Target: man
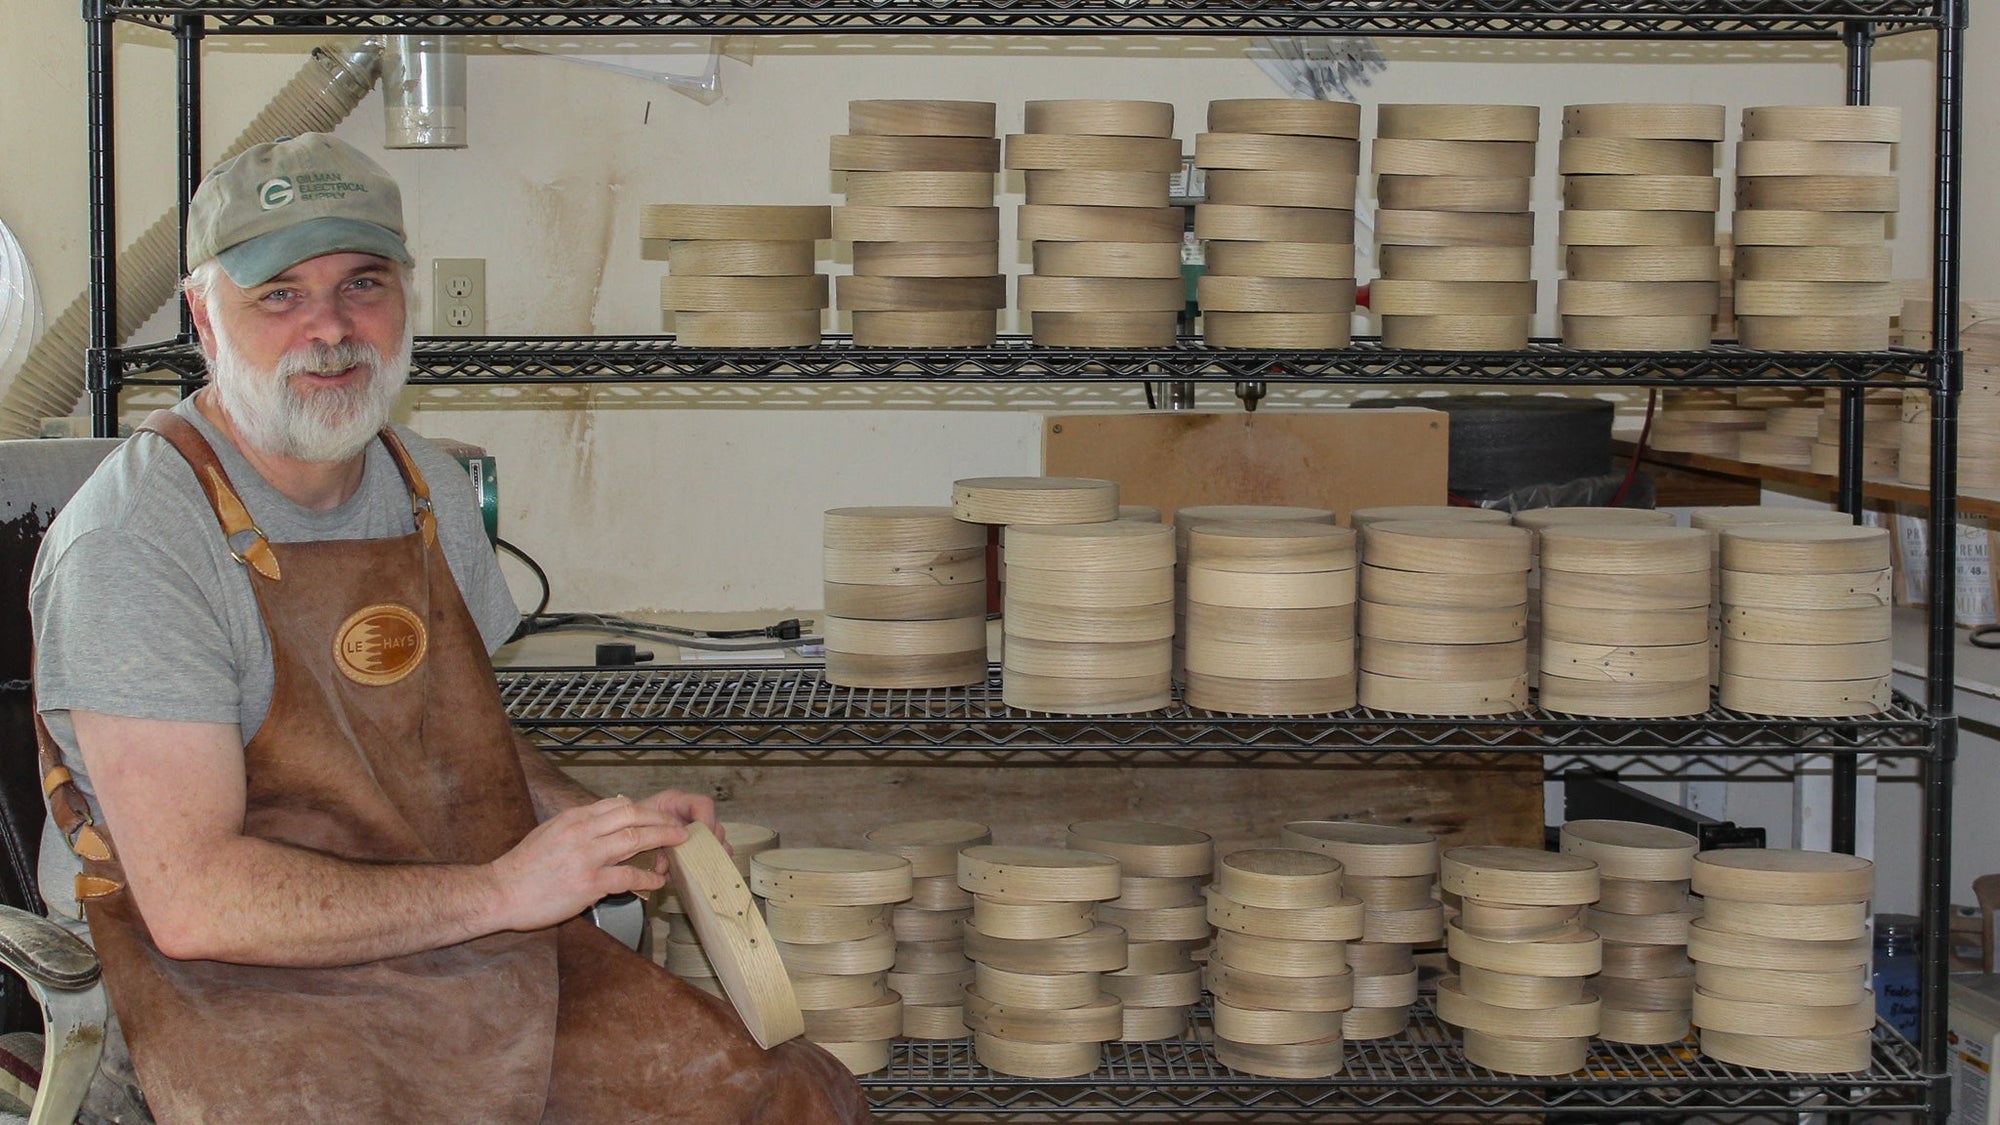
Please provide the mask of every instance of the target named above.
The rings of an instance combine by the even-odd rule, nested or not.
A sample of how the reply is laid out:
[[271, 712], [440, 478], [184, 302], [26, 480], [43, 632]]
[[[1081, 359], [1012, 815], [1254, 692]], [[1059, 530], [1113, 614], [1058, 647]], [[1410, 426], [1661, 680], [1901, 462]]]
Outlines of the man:
[[55, 912], [87, 919], [142, 1089], [158, 1120], [204, 1122], [861, 1121], [868, 1115], [853, 1081], [829, 1055], [802, 1040], [762, 1053], [730, 1010], [627, 951], [577, 916], [604, 894], [660, 889], [666, 864], [626, 861], [684, 840], [688, 821], [714, 822], [710, 801], [679, 792], [597, 801], [511, 732], [487, 660], [519, 619], [456, 464], [409, 430], [386, 423], [410, 362], [409, 269], [397, 187], [378, 165], [330, 135], [308, 135], [256, 147], [212, 171], [189, 206], [187, 297], [210, 369], [210, 386], [147, 423], [81, 490], [49, 531], [32, 583], [37, 687], [52, 816], [42, 884]]

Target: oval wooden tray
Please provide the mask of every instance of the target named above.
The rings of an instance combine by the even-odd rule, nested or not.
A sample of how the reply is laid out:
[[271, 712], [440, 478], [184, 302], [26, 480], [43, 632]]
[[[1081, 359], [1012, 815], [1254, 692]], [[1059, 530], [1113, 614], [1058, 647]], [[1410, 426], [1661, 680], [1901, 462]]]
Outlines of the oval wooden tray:
[[911, 866], [903, 857], [852, 849], [820, 848], [779, 848], [752, 856], [750, 886], [759, 896], [778, 902], [832, 906], [868, 905], [899, 902], [910, 898]]
[[1514, 105], [1406, 103], [1386, 103], [1376, 106], [1378, 136], [1387, 137], [1481, 141], [1533, 142], [1539, 137], [1540, 106]]
[[1547, 905], [1518, 905], [1453, 895], [1452, 899], [1458, 910], [1456, 921], [1460, 928], [1473, 936], [1505, 941], [1531, 941], [1549, 938], [1580, 925], [1584, 907], [1577, 904]]
[[673, 204], [648, 204], [641, 207], [639, 236], [643, 239], [698, 240], [754, 240], [811, 241], [831, 238], [830, 210], [826, 205], [792, 206]]
[[1634, 246], [1713, 247], [1715, 243], [1715, 215], [1707, 212], [1624, 210], [1564, 210], [1559, 215], [1559, 241], [1565, 249], [1581, 246], [1629, 247]]
[[1330, 1077], [1340, 1073], [1343, 1067], [1344, 1039], [1340, 1034], [1325, 1039], [1304, 1043], [1270, 1044], [1242, 1044], [1218, 1038], [1212, 1045], [1217, 1060], [1231, 1069], [1243, 1073], [1283, 1079], [1306, 1080]]
[[1435, 1004], [1438, 1018], [1448, 1025], [1501, 1037], [1533, 1040], [1595, 1035], [1599, 1029], [1599, 1001], [1593, 996], [1562, 1006], [1540, 1009], [1526, 1009], [1490, 1004], [1467, 995], [1455, 976], [1447, 976], [1437, 979]]
[[1215, 935], [1212, 959], [1246, 971], [1270, 976], [1316, 978], [1340, 974], [1345, 968], [1345, 942], [1264, 938], [1219, 929]]
[[1446, 924], [1447, 950], [1454, 961], [1499, 972], [1530, 976], [1583, 977], [1597, 972], [1602, 964], [1602, 943], [1594, 932], [1579, 929], [1550, 940], [1524, 943], [1502, 942], [1471, 936], [1454, 924]]
[[1862, 246], [1879, 244], [1886, 238], [1886, 217], [1879, 213], [1763, 210], [1737, 210], [1733, 223], [1733, 238], [1736, 246], [1771, 245], [1802, 246]]
[[1033, 274], [1046, 277], [1130, 278], [1181, 278], [1180, 246], [1163, 242], [1067, 242], [1042, 241], [1032, 244]]
[[1703, 901], [1702, 916], [1716, 929], [1740, 933], [1809, 940], [1852, 940], [1865, 935], [1869, 915], [1868, 902], [1799, 905], [1768, 903], [1712, 897]]
[[1739, 968], [1813, 972], [1835, 971], [1866, 964], [1871, 954], [1866, 938], [1847, 941], [1819, 941], [1746, 935], [1717, 929], [1698, 919], [1689, 926], [1688, 957], [1699, 964], [1710, 963]]
[[958, 883], [978, 896], [1014, 903], [1086, 902], [1107, 900], [1119, 896], [1119, 865], [1111, 856], [1064, 848], [984, 845], [966, 848], [958, 853]]
[[731, 858], [703, 824], [689, 824], [687, 840], [674, 848], [670, 873], [675, 890], [723, 988], [753, 1038], [766, 1050], [804, 1033], [803, 1018], [776, 946]]
[[1285, 848], [1319, 852], [1337, 861], [1348, 877], [1422, 877], [1434, 874], [1439, 869], [1439, 850], [1436, 838], [1424, 830], [1352, 821], [1292, 821], [1282, 827], [1279, 838]]
[[[767, 929], [775, 941], [802, 944], [856, 940], [891, 932], [892, 906], [886, 903], [861, 906], [821, 906], [801, 903], [767, 902], [764, 911]], [[808, 1007], [831, 1007], [848, 1005], [807, 1004]]]
[[1856, 1003], [1868, 998], [1869, 967], [1858, 965], [1832, 970], [1812, 971], [1741, 968], [1715, 963], [1703, 963], [1695, 966], [1692, 978], [1694, 985], [1715, 996], [1746, 1000], [1767, 1000], [1775, 996], [1786, 997], [1801, 1005], [1839, 1005]]
[[993, 206], [995, 197], [994, 174], [989, 172], [854, 172], [845, 173], [844, 192], [847, 204], [874, 206], [980, 208]]
[[817, 259], [814, 242], [810, 240], [729, 239], [725, 240], [677, 240], [667, 243], [667, 256], [670, 272], [675, 275], [738, 276], [800, 276], [814, 273]]
[[1682, 210], [1712, 214], [1722, 206], [1722, 177], [1697, 172], [1691, 176], [1566, 176], [1562, 182], [1562, 205], [1571, 210]]
[[1005, 556], [1009, 565], [1049, 571], [1119, 572], [1147, 570], [1173, 566], [1176, 555], [1174, 532], [1163, 524], [1113, 520], [1089, 523], [1010, 527], [1005, 536]]
[[1545, 1038], [1537, 1039], [1494, 1036], [1467, 1029], [1463, 1034], [1465, 1058], [1474, 1064], [1501, 1073], [1540, 1076], [1555, 1076], [1573, 1073], [1583, 1067], [1589, 1052], [1589, 1038]]
[[1453, 641], [1472, 646], [1523, 640], [1526, 635], [1529, 608], [1526, 603], [1488, 607], [1445, 606], [1437, 608], [1379, 603], [1365, 598], [1359, 604], [1358, 634], [1369, 638], [1411, 642]]
[[1700, 845], [1695, 836], [1660, 826], [1625, 821], [1585, 819], [1566, 822], [1559, 831], [1561, 851], [1595, 861], [1603, 877], [1639, 881], [1678, 881], [1691, 879], [1693, 858]]
[[1379, 206], [1393, 210], [1493, 212], [1527, 212], [1530, 208], [1531, 180], [1520, 177], [1478, 177], [1474, 176], [1385, 174], [1377, 177], [1376, 192]]
[[991, 137], [995, 134], [997, 108], [995, 103], [971, 101], [877, 99], [849, 101], [849, 132], [853, 134], [874, 135]]
[[1181, 142], [1171, 138], [1028, 133], [1008, 136], [1004, 163], [1007, 168], [1118, 171], [1139, 171], [1170, 174], [1179, 171], [1182, 161]]
[[1209, 132], [1195, 136], [1194, 163], [1199, 168], [1275, 171], [1305, 171], [1343, 176], [1357, 174], [1359, 167], [1359, 142], [1353, 139], [1321, 136]]
[[1404, 571], [1455, 574], [1509, 574], [1528, 570], [1533, 539], [1526, 530], [1500, 524], [1455, 519], [1448, 521], [1369, 523], [1362, 536], [1362, 559], [1371, 566]]
[[1642, 1045], [1666, 1046], [1682, 1042], [1688, 1034], [1691, 1026], [1686, 1010], [1627, 1010], [1606, 1006], [1601, 1009], [1599, 1038], [1609, 1042]]
[[1208, 102], [1207, 127], [1213, 133], [1256, 133], [1355, 138], [1360, 136], [1361, 116], [1359, 104], [1347, 102], [1289, 98], [1249, 98], [1245, 99], [1219, 99]]
[[1895, 212], [1900, 208], [1900, 180], [1894, 175], [1798, 175], [1751, 177], [1739, 180], [1736, 191], [1736, 207], [1744, 210]]
[[1814, 105], [1747, 107], [1742, 112], [1742, 131], [1746, 140], [1803, 140], [1889, 143], [1899, 141], [1901, 133], [1901, 109], [1895, 106]]
[[1470, 965], [1461, 965], [1456, 967], [1458, 988], [1466, 998], [1494, 1007], [1528, 1010], [1557, 1008], [1582, 1003], [1586, 982], [1581, 977], [1543, 977], [1497, 972]]
[[1057, 100], [1029, 100], [1024, 107], [1024, 130], [1033, 134], [1101, 135], [1105, 136], [1170, 138], [1173, 134], [1174, 106], [1168, 102], [1092, 99], [1061, 99]]
[[1573, 278], [1614, 281], [1719, 281], [1722, 276], [1719, 251], [1708, 245], [1666, 246], [1643, 246], [1598, 245], [1568, 247], [1565, 256], [1566, 272]]
[[1691, 886], [1695, 894], [1743, 901], [1806, 906], [1861, 902], [1872, 898], [1875, 868], [1868, 859], [1836, 853], [1782, 849], [1727, 849], [1699, 853], [1693, 860]]
[[1216, 872], [1215, 888], [1219, 893], [1240, 904], [1281, 909], [1333, 907], [1341, 901], [1342, 864], [1331, 856], [1292, 848], [1255, 848], [1236, 851], [1221, 857]]
[[1021, 1077], [1054, 1079], [1080, 1077], [1096, 1070], [1102, 1061], [1103, 1046], [1097, 1042], [1042, 1044], [1023, 1043], [975, 1032], [972, 1037], [975, 1057], [980, 1064], [998, 1073]]
[[1285, 1008], [1313, 1011], [1341, 1011], [1351, 1006], [1354, 975], [1350, 969], [1319, 977], [1278, 976], [1252, 972], [1212, 957], [1202, 970], [1204, 984], [1213, 995], [1241, 1007]]
[[[1434, 902], [1410, 909], [1384, 909], [1365, 904], [1363, 915], [1363, 937], [1366, 942], [1400, 944], [1432, 944], [1442, 939], [1444, 922], [1442, 903]], [[1374, 1006], [1396, 1006], [1390, 1003]]]
[[1598, 933], [1605, 941], [1642, 945], [1685, 946], [1687, 939], [1687, 927], [1697, 914], [1691, 910], [1669, 913], [1641, 915], [1630, 915], [1587, 909], [1585, 913], [1584, 924]]
[[1321, 170], [1216, 169], [1207, 171], [1205, 203], [1260, 206], [1322, 208], [1352, 211], [1355, 205], [1358, 177]]
[[[1529, 246], [1482, 246], [1381, 244], [1375, 249], [1382, 276], [1418, 280], [1513, 281], [1529, 280], [1531, 273]], [[1485, 511], [1481, 509], [1453, 509], [1460, 511]]]
[[1788, 1073], [1823, 1074], [1859, 1072], [1868, 1069], [1871, 1057], [1871, 1036], [1866, 1031], [1842, 1036], [1807, 1038], [1743, 1035], [1705, 1030], [1700, 1033], [1700, 1046], [1703, 1054], [1722, 1062]]
[[997, 241], [948, 241], [925, 242], [903, 241], [858, 241], [852, 243], [854, 274], [858, 276], [913, 277], [983, 277], [1000, 273]]
[[1522, 848], [1489, 846], [1463, 846], [1444, 851], [1440, 857], [1440, 887], [1471, 899], [1522, 905], [1563, 905], [1595, 902], [1598, 892], [1598, 866], [1587, 857]]
[[1169, 206], [1171, 197], [1169, 180], [1158, 172], [1049, 169], [1038, 169], [1025, 172], [1026, 201], [1030, 204], [1154, 208]]
[[989, 964], [975, 963], [972, 973], [973, 990], [987, 1000], [996, 1004], [1038, 1009], [1058, 1009], [1079, 1007], [1094, 1002], [1104, 991], [1100, 983], [1106, 974], [1095, 972], [1043, 973], [1012, 972]]
[[1709, 104], [1629, 103], [1595, 103], [1564, 106], [1563, 123], [1564, 136], [1587, 136], [1722, 141], [1725, 135], [1725, 106]]
[[[1254, 206], [1203, 202], [1196, 207], [1195, 236], [1203, 240], [1296, 242], [1324, 244], [1352, 244], [1354, 240], [1353, 211], [1324, 208]], [[1178, 233], [1182, 220], [1176, 218], [1174, 228]]]
[[830, 138], [829, 168], [844, 171], [893, 171], [996, 172], [1000, 170], [1001, 143], [994, 137], [852, 135], [835, 135]]
[[1214, 865], [1214, 840], [1207, 833], [1179, 826], [1132, 820], [1097, 820], [1071, 823], [1066, 830], [1065, 843], [1070, 848], [1110, 856], [1119, 862], [1121, 877], [1186, 878], [1208, 876]]
[[1096, 523], [1116, 519], [1119, 493], [1115, 482], [1080, 478], [1050, 477], [986, 477], [960, 479], [953, 484], [953, 512], [959, 519], [988, 524]]
[[1343, 1036], [1352, 1041], [1378, 1040], [1402, 1035], [1410, 1023], [1410, 1007], [1405, 1006], [1389, 1008], [1354, 1008], [1343, 1015]]
[[1710, 141], [1572, 135], [1563, 137], [1559, 144], [1558, 169], [1560, 174], [1675, 176], [1701, 177], [1711, 174], [1715, 166], [1716, 144]]
[[966, 1026], [975, 1033], [1000, 1036], [1022, 1043], [1100, 1043], [1116, 1039], [1122, 1031], [1122, 1001], [1105, 993], [1086, 1005], [1064, 1009], [1037, 1009], [997, 1004], [979, 995], [974, 987], [966, 992], [964, 1019]]
[[1688, 880], [1636, 880], [1603, 875], [1600, 880], [1600, 897], [1597, 906], [1601, 909], [1618, 913], [1639, 914], [1682, 910], [1687, 905]]
[[1100, 924], [1085, 933], [1058, 938], [1020, 940], [997, 938], [979, 932], [976, 927], [968, 924], [965, 929], [965, 953], [975, 962], [1019, 973], [1114, 972], [1126, 965], [1125, 933], [1118, 927]]
[[827, 307], [827, 277], [809, 273], [802, 276], [670, 276], [661, 279], [661, 301], [663, 310], [673, 312], [776, 312], [823, 309]]
[[1207, 889], [1206, 920], [1217, 928], [1253, 936], [1299, 940], [1359, 940], [1362, 935], [1363, 905], [1359, 899], [1344, 898], [1332, 906], [1300, 908], [1259, 907], [1237, 902], [1213, 886]]
[[910, 862], [913, 878], [955, 877], [957, 870], [957, 855], [963, 848], [991, 844], [991, 831], [985, 824], [962, 819], [933, 819], [890, 824], [871, 830], [863, 836], [864, 849], [902, 856]]

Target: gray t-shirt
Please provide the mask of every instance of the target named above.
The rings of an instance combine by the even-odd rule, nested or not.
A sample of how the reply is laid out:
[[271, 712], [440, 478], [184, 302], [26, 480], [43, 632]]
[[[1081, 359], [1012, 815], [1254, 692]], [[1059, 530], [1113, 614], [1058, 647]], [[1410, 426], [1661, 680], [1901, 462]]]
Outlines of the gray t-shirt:
[[[274, 687], [270, 642], [243, 566], [230, 555], [211, 506], [187, 463], [163, 438], [143, 433], [113, 452], [56, 518], [43, 542], [30, 583], [37, 706], [94, 811], [95, 795], [78, 754], [69, 710], [82, 710], [137, 718], [238, 725], [246, 742], [263, 723]], [[277, 543], [394, 537], [415, 529], [407, 489], [389, 453], [378, 440], [367, 447], [362, 485], [346, 503], [325, 512], [299, 507], [267, 484], [234, 447], [194, 408], [192, 398], [174, 408], [206, 437], [256, 524]], [[413, 431], [396, 426], [432, 493], [444, 554], [490, 653], [509, 638], [521, 617], [487, 541], [468, 478], [453, 459]], [[72, 883], [81, 865], [52, 828], [44, 833], [40, 865], [42, 893], [58, 919], [79, 919]]]

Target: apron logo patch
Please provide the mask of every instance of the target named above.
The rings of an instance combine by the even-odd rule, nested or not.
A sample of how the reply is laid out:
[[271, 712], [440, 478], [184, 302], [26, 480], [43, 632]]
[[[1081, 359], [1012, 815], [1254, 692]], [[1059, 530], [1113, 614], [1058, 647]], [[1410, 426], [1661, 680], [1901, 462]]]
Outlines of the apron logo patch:
[[349, 616], [337, 632], [334, 645], [335, 664], [350, 679], [366, 686], [385, 686], [403, 679], [421, 663], [427, 651], [428, 637], [424, 623], [418, 615], [404, 606], [388, 603], [366, 606]]

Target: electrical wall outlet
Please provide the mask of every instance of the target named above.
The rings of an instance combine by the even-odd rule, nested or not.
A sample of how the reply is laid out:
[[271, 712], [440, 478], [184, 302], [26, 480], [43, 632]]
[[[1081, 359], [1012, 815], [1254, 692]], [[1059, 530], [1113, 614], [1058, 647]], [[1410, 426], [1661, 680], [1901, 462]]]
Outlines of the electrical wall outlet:
[[433, 259], [432, 333], [439, 336], [480, 336], [486, 334], [486, 284], [484, 259], [441, 259]]

